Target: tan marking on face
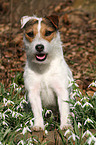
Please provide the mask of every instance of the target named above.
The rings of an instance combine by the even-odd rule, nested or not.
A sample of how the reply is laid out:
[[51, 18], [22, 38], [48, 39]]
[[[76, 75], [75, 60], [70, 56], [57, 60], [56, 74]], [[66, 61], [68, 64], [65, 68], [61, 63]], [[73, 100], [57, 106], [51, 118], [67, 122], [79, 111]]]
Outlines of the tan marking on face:
[[[25, 36], [29, 42], [32, 42], [33, 40], [36, 36], [38, 32], [38, 24], [37, 20], [32, 20], [32, 21], [27, 24], [26, 23], [25, 32]], [[33, 35], [32, 36], [32, 34], [33, 34]]]
[[[50, 42], [55, 36], [56, 38], [56, 31], [54, 27], [52, 25], [47, 19], [43, 18], [43, 20], [41, 22], [40, 37]], [[34, 38], [35, 38], [38, 33], [38, 21], [36, 20], [32, 20], [30, 23], [29, 21], [27, 25], [26, 23], [25, 30], [25, 36], [29, 42], [32, 42]]]
[[[41, 33], [41, 37], [46, 40], [50, 42], [56, 35], [56, 31], [51, 27], [49, 27], [45, 24], [42, 23], [41, 27], [41, 31], [40, 31]], [[48, 34], [49, 32], [49, 36]]]

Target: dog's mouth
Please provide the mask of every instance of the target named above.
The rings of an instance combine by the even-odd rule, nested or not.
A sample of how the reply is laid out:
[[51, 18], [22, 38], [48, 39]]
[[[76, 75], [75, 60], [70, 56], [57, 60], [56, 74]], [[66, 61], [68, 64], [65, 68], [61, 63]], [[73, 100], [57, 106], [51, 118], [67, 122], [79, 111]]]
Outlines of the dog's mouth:
[[39, 61], [43, 61], [47, 58], [47, 54], [39, 53], [41, 54], [36, 54], [36, 60]]

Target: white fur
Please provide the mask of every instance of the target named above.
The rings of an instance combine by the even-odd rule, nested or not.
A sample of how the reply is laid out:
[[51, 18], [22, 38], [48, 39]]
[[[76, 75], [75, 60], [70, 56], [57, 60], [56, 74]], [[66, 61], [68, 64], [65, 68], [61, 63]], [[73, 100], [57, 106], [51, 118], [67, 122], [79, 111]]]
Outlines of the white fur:
[[[24, 36], [24, 41], [26, 49], [27, 56], [27, 60], [25, 68], [24, 75], [25, 86], [28, 92], [29, 101], [30, 101], [33, 113], [35, 118], [34, 127], [32, 127], [36, 130], [39, 130], [40, 128], [44, 130], [44, 122], [42, 116], [42, 103], [43, 105], [44, 106], [50, 108], [50, 107], [54, 109], [56, 106], [56, 97], [57, 97], [58, 104], [59, 108], [60, 116], [60, 124], [61, 122], [60, 128], [62, 129], [67, 126], [68, 127], [69, 126], [68, 122], [69, 108], [69, 104], [64, 101], [69, 101], [69, 96], [68, 87], [70, 80], [73, 80], [71, 71], [70, 70], [64, 59], [63, 54], [62, 45], [59, 32], [57, 32], [57, 36], [50, 42], [42, 38], [39, 37], [41, 36], [37, 34], [33, 41], [31, 43], [27, 41], [25, 37]], [[36, 51], [35, 46], [38, 44], [43, 44], [44, 46], [44, 52], [48, 53], [47, 59], [46, 60], [42, 62], [38, 62], [35, 57]], [[56, 94], [56, 96], [55, 95], [53, 94]]]

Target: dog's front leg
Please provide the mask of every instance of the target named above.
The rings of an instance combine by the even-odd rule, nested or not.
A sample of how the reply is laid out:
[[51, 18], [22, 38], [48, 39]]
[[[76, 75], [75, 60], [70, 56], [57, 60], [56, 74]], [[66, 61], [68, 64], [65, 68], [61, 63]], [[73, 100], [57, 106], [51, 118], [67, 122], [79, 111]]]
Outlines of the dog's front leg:
[[68, 116], [70, 112], [69, 109], [69, 104], [65, 101], [69, 101], [69, 94], [67, 89], [61, 89], [60, 91], [59, 89], [58, 96], [58, 103], [60, 114], [60, 128], [63, 129], [67, 129], [69, 127], [71, 127], [71, 125], [69, 121], [68, 123], [69, 119], [68, 121]]
[[30, 91], [28, 96], [29, 98], [30, 103], [32, 108], [33, 114], [35, 119], [34, 122], [33, 130], [37, 131], [42, 130], [44, 130], [44, 126], [42, 114], [42, 108], [41, 99], [39, 94], [36, 90], [35, 92], [36, 89], [37, 88], [33, 89], [32, 90], [34, 91]]

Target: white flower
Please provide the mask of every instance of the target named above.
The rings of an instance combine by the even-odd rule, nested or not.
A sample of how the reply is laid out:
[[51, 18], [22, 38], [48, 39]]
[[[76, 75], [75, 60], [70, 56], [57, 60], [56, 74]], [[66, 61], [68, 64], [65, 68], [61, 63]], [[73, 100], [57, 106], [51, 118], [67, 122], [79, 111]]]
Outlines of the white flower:
[[92, 98], [96, 96], [96, 92], [95, 91], [92, 97]]
[[96, 81], [94, 82], [93, 82], [87, 87], [89, 88], [91, 86], [96, 87]]
[[51, 111], [52, 114], [52, 111], [51, 110], [47, 110], [45, 114], [46, 117], [48, 113], [49, 115]]
[[75, 138], [81, 139], [79, 137], [72, 132], [72, 135], [69, 136], [68, 141], [70, 138], [74, 138], [73, 139], [75, 142]]
[[28, 121], [24, 124], [26, 125], [30, 122]]
[[18, 91], [21, 91], [21, 88], [17, 88], [14, 90]]
[[14, 87], [14, 89], [19, 86], [15, 83], [13, 83], [10, 85]]
[[4, 113], [0, 113], [0, 117], [3, 118], [4, 118], [5, 121], [5, 117], [8, 117], [9, 116], [5, 114], [5, 111]]
[[9, 100], [5, 103], [4, 103], [6, 107], [8, 103], [9, 105], [12, 104], [14, 104], [14, 102]]
[[27, 131], [32, 132], [28, 127], [29, 126], [27, 126], [23, 128], [22, 134], [24, 135]]
[[32, 120], [34, 120], [34, 118], [32, 119], [30, 121], [31, 126], [32, 128], [33, 124]]
[[96, 137], [95, 138], [92, 134], [91, 138], [90, 136], [88, 140], [87, 141], [89, 142], [86, 142], [90, 145], [93, 140], [95, 142], [94, 145], [96, 145]]
[[77, 87], [78, 87], [80, 86], [76, 83], [73, 84]]
[[9, 126], [8, 125], [5, 121], [4, 122], [3, 120], [3, 125]]
[[78, 100], [74, 105], [74, 106], [79, 105], [82, 107], [82, 105]]
[[9, 112], [11, 112], [10, 115], [12, 112], [12, 110], [8, 108], [4, 113]]
[[14, 110], [12, 113], [12, 117], [15, 117], [16, 113]]
[[85, 132], [82, 137], [82, 139], [85, 135], [89, 135], [92, 136], [92, 133], [88, 130], [86, 131]]
[[71, 92], [70, 96], [71, 100], [72, 98], [73, 100], [76, 95], [76, 92], [72, 93], [74, 92]]
[[17, 132], [22, 129], [20, 128], [19, 128], [15, 131]]
[[16, 119], [18, 116], [22, 116], [23, 118], [23, 115], [17, 112], [16, 113], [16, 117], [15, 115]]
[[33, 145], [32, 142], [32, 138], [31, 137], [26, 140], [28, 143], [27, 145]]
[[81, 100], [81, 101], [86, 100], [88, 99], [89, 101], [89, 98], [84, 96]]
[[8, 99], [4, 98], [3, 99], [4, 104], [8, 101], [6, 100]]
[[22, 103], [24, 103], [28, 104], [28, 102], [24, 99], [20, 102], [20, 106], [22, 106]]
[[93, 123], [93, 121], [91, 119], [87, 118], [87, 119], [84, 123], [85, 126], [87, 122], [90, 123], [90, 122]]
[[90, 103], [86, 102], [82, 107], [83, 109], [85, 106], [89, 106], [93, 108], [93, 107]]
[[19, 141], [17, 145], [20, 145], [18, 144], [22, 145], [21, 144], [24, 145], [24, 141], [22, 140], [20, 141]]
[[48, 135], [48, 131], [46, 130], [45, 129], [45, 134]]
[[3, 145], [1, 141], [0, 140], [0, 145]]
[[82, 125], [79, 121], [78, 123], [78, 127], [79, 129]]
[[64, 135], [65, 136], [70, 133], [72, 132], [68, 129], [67, 129]]
[[28, 103], [24, 98], [20, 103], [21, 104], [17, 106], [17, 111], [19, 108], [23, 108], [23, 103], [29, 104]]
[[15, 131], [17, 132], [22, 129], [22, 124], [20, 124], [20, 128], [19, 128]]

